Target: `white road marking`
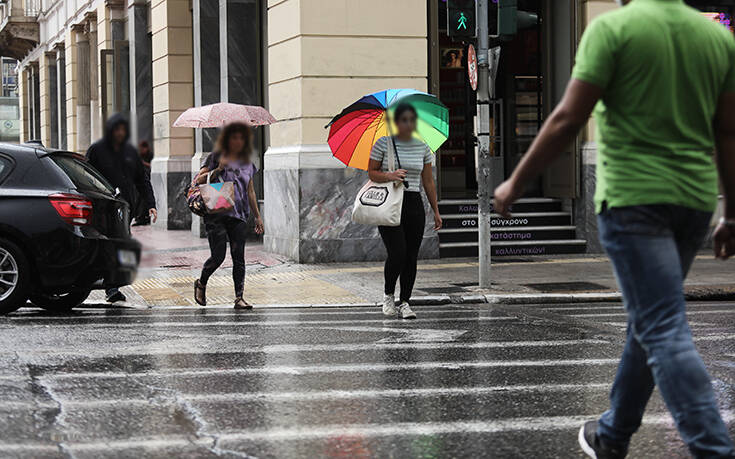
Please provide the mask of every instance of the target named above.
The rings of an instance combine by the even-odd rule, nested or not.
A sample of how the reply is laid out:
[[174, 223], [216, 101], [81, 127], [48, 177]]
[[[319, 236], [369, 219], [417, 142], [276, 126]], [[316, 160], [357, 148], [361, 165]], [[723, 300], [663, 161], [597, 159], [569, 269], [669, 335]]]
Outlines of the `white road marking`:
[[[604, 313], [582, 314], [575, 314], [565, 315], [568, 317], [582, 318], [587, 317], [617, 317], [621, 316], [626, 317], [628, 313]], [[688, 315], [703, 314], [735, 314], [735, 308], [731, 308], [733, 309], [719, 310], [690, 311], [686, 311]]]
[[[253, 392], [189, 394], [179, 393], [180, 397], [189, 401], [206, 402], [237, 402], [260, 401], [272, 402], [295, 401], [311, 402], [322, 401], [389, 398], [452, 396], [477, 396], [501, 393], [554, 392], [589, 390], [606, 390], [610, 388], [610, 383], [592, 383], [588, 384], [547, 384], [467, 387], [448, 387], [374, 390], [341, 390], [286, 392]], [[84, 400], [62, 399], [64, 406], [71, 408], [99, 408], [119, 406], [128, 404], [145, 405], [150, 405], [153, 401], [143, 398], [135, 399], [116, 399]], [[35, 406], [31, 403], [18, 403], [18, 407]]]
[[[551, 431], [576, 430], [586, 421], [590, 420], [594, 416], [580, 415], [576, 416], [537, 417], [510, 418], [493, 420], [475, 420], [451, 422], [426, 422], [379, 424], [357, 424], [287, 427], [264, 430], [246, 430], [225, 432], [218, 434], [218, 440], [236, 442], [316, 440], [331, 438], [353, 437], [362, 439], [369, 438], [461, 434], [481, 434], [506, 432]], [[198, 445], [211, 447], [211, 439], [200, 439], [178, 436], [168, 436], [154, 439], [149, 437], [134, 437], [129, 439], [65, 443], [66, 448], [73, 453], [78, 452], [104, 452], [137, 449], [149, 451]], [[0, 450], [10, 452], [49, 451], [58, 452], [57, 447], [40, 444], [20, 444], [0, 443]], [[673, 426], [673, 419], [666, 413], [647, 414], [643, 420], [643, 425]], [[735, 417], [732, 411], [725, 411], [721, 413], [726, 423], [731, 423]]]
[[[304, 320], [282, 321], [269, 321], [266, 316], [260, 316], [266, 320], [258, 321], [204, 322], [175, 322], [153, 321], [142, 321], [131, 323], [109, 324], [85, 324], [85, 327], [121, 329], [126, 328], [156, 328], [215, 327], [271, 327], [317, 325], [334, 325], [345, 324], [349, 325], [360, 324], [382, 324], [389, 323], [402, 324], [407, 322], [394, 318], [360, 320], [362, 319], [344, 320]], [[502, 321], [517, 321], [518, 317], [510, 316], [499, 316], [497, 317], [447, 318], [423, 318], [410, 322], [415, 324], [457, 322], [479, 322]], [[30, 328], [45, 328], [50, 325], [35, 325], [25, 325]], [[70, 325], [59, 325], [60, 327]]]
[[437, 329], [405, 328], [383, 327], [318, 327], [322, 329], [342, 331], [373, 333], [400, 333], [402, 336], [393, 336], [381, 339], [377, 343], [391, 343], [432, 342], [441, 343], [454, 342], [468, 330]]
[[[238, 349], [236, 353], [245, 354], [272, 354], [287, 353], [320, 352], [330, 351], [335, 352], [368, 352], [376, 350], [431, 350], [454, 349], [496, 349], [534, 347], [550, 347], [607, 344], [611, 344], [610, 341], [598, 339], [572, 339], [568, 340], [508, 341], [474, 342], [440, 343], [377, 343], [291, 344], [285, 344], [267, 345], [260, 347]], [[139, 355], [143, 352], [138, 348], [118, 348], [114, 349], [98, 349], [94, 357]], [[193, 352], [173, 352], [168, 348], [162, 349], [147, 347], [145, 351], [146, 355], [170, 356], [185, 355], [191, 355]], [[91, 357], [88, 351], [63, 350], [63, 354], [67, 357]], [[51, 352], [59, 351], [58, 349], [37, 351], [24, 351], [24, 355], [28, 356], [39, 355], [46, 356]], [[25, 376], [5, 375], [0, 375], [0, 380], [12, 380], [25, 379]], [[4, 352], [8, 355], [14, 355], [14, 352]]]
[[[122, 320], [136, 318], [166, 318], [195, 317], [199, 318], [208, 317], [226, 317], [237, 316], [242, 317], [246, 314], [253, 317], [291, 316], [302, 317], [313, 315], [337, 316], [342, 315], [348, 316], [355, 315], [383, 315], [382, 311], [376, 306], [374, 310], [344, 308], [350, 310], [337, 310], [321, 311], [316, 308], [302, 309], [291, 311], [273, 311], [255, 308], [252, 312], [246, 313], [234, 311], [232, 306], [227, 306], [226, 310], [209, 307], [204, 308], [200, 307], [196, 313], [176, 313], [175, 310], [188, 310], [192, 308], [172, 308], [162, 309], [158, 307], [146, 309], [147, 313], [141, 314], [130, 313], [114, 315], [109, 315], [110, 310], [87, 309], [78, 308], [73, 311], [84, 313], [86, 315], [56, 316], [49, 316], [45, 311], [40, 315], [37, 311], [11, 314], [4, 318], [16, 321], [46, 320], [51, 321], [95, 319], [113, 319]], [[471, 309], [448, 305], [443, 308], [434, 308], [428, 309], [420, 306], [412, 308], [417, 312], [424, 314], [476, 314], [487, 311], [483, 309]]]
[[714, 335], [710, 335], [704, 336], [694, 337], [694, 341], [713, 341], [728, 340], [735, 339], [735, 334], [716, 334]]
[[472, 368], [531, 367], [580, 366], [601, 366], [619, 363], [619, 359], [566, 359], [552, 360], [516, 360], [466, 361], [446, 361], [407, 363], [380, 363], [317, 365], [293, 366], [275, 366], [255, 368], [194, 369], [174, 369], [170, 371], [156, 370], [131, 373], [123, 372], [90, 372], [47, 374], [43, 378], [52, 379], [104, 378], [122, 378], [147, 376], [164, 377], [170, 377], [240, 375], [255, 375], [259, 374], [278, 375], [299, 375], [329, 373], [346, 373], [414, 370], [418, 371], [435, 370], [456, 370]]

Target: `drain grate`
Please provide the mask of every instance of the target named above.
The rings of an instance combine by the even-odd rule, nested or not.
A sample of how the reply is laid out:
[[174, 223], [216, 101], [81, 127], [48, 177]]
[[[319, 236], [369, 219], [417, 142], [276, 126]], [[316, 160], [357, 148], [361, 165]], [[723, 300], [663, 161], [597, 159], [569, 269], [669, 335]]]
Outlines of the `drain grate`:
[[600, 284], [589, 282], [579, 281], [581, 282], [564, 282], [523, 284], [525, 286], [539, 291], [545, 293], [572, 292], [608, 290], [610, 288]]

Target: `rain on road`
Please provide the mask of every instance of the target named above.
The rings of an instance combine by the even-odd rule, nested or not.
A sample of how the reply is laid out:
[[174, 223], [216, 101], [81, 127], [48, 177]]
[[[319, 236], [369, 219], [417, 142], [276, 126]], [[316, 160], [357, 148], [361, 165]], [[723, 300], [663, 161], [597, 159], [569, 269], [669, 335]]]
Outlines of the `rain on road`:
[[[219, 308], [85, 309], [59, 317], [29, 308], [0, 320], [0, 457], [26, 458], [301, 457], [521, 457], [580, 458], [575, 435], [582, 421], [593, 418], [606, 408], [608, 391], [622, 346], [625, 317], [619, 304], [563, 304], [528, 306], [418, 306], [419, 321], [385, 320], [378, 309], [356, 308], [310, 309], [266, 309], [243, 313]], [[691, 303], [690, 319], [731, 430], [735, 435], [735, 303]], [[644, 426], [634, 440], [630, 457], [688, 457], [658, 394], [650, 402]]]

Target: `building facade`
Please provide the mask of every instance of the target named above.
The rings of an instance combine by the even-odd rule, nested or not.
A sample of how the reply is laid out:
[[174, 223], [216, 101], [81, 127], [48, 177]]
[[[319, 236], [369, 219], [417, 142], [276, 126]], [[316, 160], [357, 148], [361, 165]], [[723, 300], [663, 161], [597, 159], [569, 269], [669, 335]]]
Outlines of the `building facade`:
[[[446, 227], [439, 235], [427, 228], [421, 253], [426, 257], [473, 255], [477, 249], [475, 157], [476, 115], [475, 95], [467, 80], [466, 59], [468, 43], [447, 38], [446, 0], [40, 0], [8, 0], [1, 5], [0, 53], [18, 59], [18, 91], [22, 141], [37, 139], [50, 146], [83, 153], [100, 134], [107, 116], [122, 111], [132, 119], [132, 141], [150, 140], [155, 150], [151, 173], [163, 227], [201, 232], [201, 223], [188, 212], [183, 196], [185, 187], [212, 148], [216, 130], [172, 128], [173, 121], [185, 108], [223, 101], [266, 106], [280, 123], [257, 129], [256, 164], [260, 170], [257, 181], [267, 227], [265, 248], [303, 262], [371, 260], [385, 256], [376, 229], [350, 223], [352, 199], [366, 178], [365, 172], [347, 168], [331, 156], [325, 126], [334, 114], [366, 93], [389, 88], [409, 87], [434, 93], [450, 108], [450, 139], [436, 154], [436, 174]], [[541, 20], [523, 29], [511, 40], [498, 42], [491, 129], [495, 182], [502, 181], [519, 161], [547, 115], [561, 97], [570, 75], [577, 43], [588, 21], [616, 6], [614, 0], [518, 0], [519, 9], [534, 13]], [[525, 255], [599, 251], [593, 208], [595, 146], [591, 127], [542, 178], [530, 188], [514, 222], [497, 222], [495, 255]], [[705, 0], [690, 2], [717, 21], [726, 22], [733, 15], [733, 1]]]

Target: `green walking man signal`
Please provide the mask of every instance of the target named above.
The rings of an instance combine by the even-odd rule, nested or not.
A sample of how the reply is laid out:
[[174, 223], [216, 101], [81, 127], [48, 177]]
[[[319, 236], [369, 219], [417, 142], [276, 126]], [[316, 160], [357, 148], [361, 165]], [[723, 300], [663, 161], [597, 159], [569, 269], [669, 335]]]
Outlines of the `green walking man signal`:
[[450, 38], [462, 41], [474, 39], [476, 35], [476, 21], [477, 13], [475, 0], [447, 0], [447, 32]]
[[461, 13], [460, 11], [460, 16], [458, 20], [458, 23], [457, 30], [463, 29], [467, 29], [466, 21], [467, 23], [467, 18], [462, 11]]

